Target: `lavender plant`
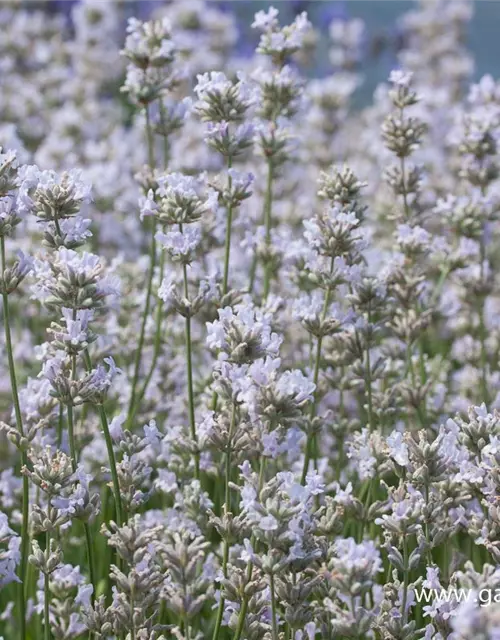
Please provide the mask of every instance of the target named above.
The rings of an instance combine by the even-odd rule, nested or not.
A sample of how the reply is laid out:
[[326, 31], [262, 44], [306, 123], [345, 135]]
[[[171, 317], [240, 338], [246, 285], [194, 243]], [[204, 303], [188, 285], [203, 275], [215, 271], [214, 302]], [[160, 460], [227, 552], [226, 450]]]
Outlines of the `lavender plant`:
[[498, 259], [500, 84], [489, 75], [475, 83], [463, 33], [474, 8], [468, 0], [421, 1], [403, 18], [398, 64], [367, 107], [353, 108], [351, 98], [362, 81], [369, 25], [336, 19], [329, 27], [331, 72], [326, 78], [312, 78], [307, 66], [320, 37], [304, 12], [284, 26], [277, 8], [258, 11], [252, 24], [258, 43], [250, 60], [236, 56], [237, 28], [232, 16], [201, 0], [157, 3], [149, 20], [132, 19], [127, 3], [83, 0], [73, 8], [71, 29], [57, 15], [13, 3], [0, 9], [3, 90], [0, 99], [0, 226], [2, 334], [0, 349], [0, 636], [25, 640], [168, 640], [297, 640], [367, 638], [390, 640], [498, 639], [500, 632], [500, 345]]

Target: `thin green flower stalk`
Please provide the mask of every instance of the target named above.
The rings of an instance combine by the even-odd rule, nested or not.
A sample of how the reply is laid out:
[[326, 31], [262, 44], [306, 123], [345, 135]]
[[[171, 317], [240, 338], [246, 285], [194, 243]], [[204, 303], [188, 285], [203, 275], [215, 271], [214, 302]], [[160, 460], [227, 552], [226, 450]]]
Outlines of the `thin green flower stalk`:
[[[131, 19], [124, 49], [120, 52], [129, 62], [126, 76], [122, 91], [127, 94], [131, 102], [138, 108], [143, 108], [145, 113], [149, 170], [154, 176], [155, 164], [153, 131], [150, 118], [150, 106], [159, 100], [161, 116], [166, 116], [162, 101], [178, 83], [179, 77], [175, 64], [177, 51], [172, 43], [169, 20], [152, 20], [146, 23]], [[139, 381], [145, 335], [145, 329], [151, 303], [152, 285], [156, 263], [156, 218], [151, 221], [151, 241], [149, 254], [150, 262], [147, 284], [145, 307], [143, 312], [139, 337], [135, 358], [130, 400], [127, 413], [127, 423], [129, 428], [137, 399], [137, 387]], [[164, 120], [160, 125], [162, 136], [168, 132], [166, 124]]]
[[[311, 405], [310, 414], [310, 420], [312, 421], [316, 413], [318, 398], [318, 385], [321, 366], [321, 356], [323, 340], [323, 335], [317, 337], [316, 352], [314, 363], [313, 383], [315, 384], [314, 399]], [[316, 438], [316, 433], [309, 433], [305, 448], [305, 454], [301, 478], [301, 484], [305, 485], [307, 475], [311, 458], [312, 457], [315, 468], [317, 459]], [[321, 324], [325, 321], [330, 303], [331, 289], [329, 285], [325, 292], [324, 302], [321, 317]], [[330, 276], [333, 272], [334, 266], [334, 259], [332, 256], [330, 266]]]
[[[133, 422], [148, 388], [155, 371], [158, 359], [160, 354], [162, 341], [162, 323], [164, 316], [163, 301], [161, 298], [157, 298], [155, 320], [155, 329], [153, 347], [153, 356], [151, 364], [143, 385], [137, 395], [136, 399], [129, 422], [133, 424]], [[163, 278], [165, 269], [165, 253], [161, 251], [159, 269], [159, 281], [161, 282]]]
[[[188, 312], [185, 319], [185, 332], [186, 354], [187, 380], [188, 408], [190, 431], [191, 438], [196, 445], [197, 443], [197, 438], [195, 416], [195, 404], [193, 378], [192, 353], [191, 324], [191, 317]], [[187, 271], [187, 265], [183, 263], [183, 275], [184, 297], [189, 301], [189, 287]], [[199, 460], [200, 456], [197, 450], [194, 455], [195, 471], [195, 478], [199, 480], [200, 474]], [[179, 224], [179, 229], [182, 234], [182, 224]]]
[[[156, 305], [155, 328], [153, 347], [153, 356], [150, 368], [147, 374], [144, 382], [137, 396], [129, 423], [133, 423], [138, 410], [145, 395], [155, 371], [162, 344], [162, 326], [164, 301], [157, 295]], [[158, 126], [158, 133], [163, 136], [163, 161], [165, 172], [168, 168], [170, 150], [169, 147], [169, 136], [173, 130], [181, 127], [182, 120], [173, 119], [173, 121], [167, 117], [167, 111], [165, 107], [164, 100], [160, 100], [160, 122]], [[166, 259], [163, 250], [160, 254], [158, 283], [161, 283], [164, 276]], [[165, 232], [165, 225], [162, 230]]]
[[[218, 194], [220, 204], [225, 208], [226, 216], [222, 283], [222, 306], [228, 305], [225, 299], [230, 289], [229, 279], [233, 218], [242, 201], [250, 196], [249, 187], [253, 179], [252, 174], [244, 174], [233, 169], [233, 161], [250, 147], [252, 143], [253, 127], [246, 121], [246, 115], [252, 101], [249, 90], [248, 82], [240, 74], [237, 81], [233, 81], [220, 72], [213, 72], [200, 75], [195, 89], [198, 99], [193, 108], [207, 126], [205, 138], [207, 145], [223, 157], [228, 179], [224, 180], [223, 176], [217, 177], [213, 186]], [[212, 394], [211, 408], [215, 411], [217, 407], [217, 393]]]
[[[281, 28], [276, 13], [270, 20], [256, 20], [252, 26], [262, 32], [257, 49], [257, 53], [267, 56], [271, 69], [258, 67], [253, 75], [259, 86], [258, 108], [257, 113], [263, 124], [260, 134], [260, 150], [267, 163], [267, 173], [263, 223], [265, 230], [263, 300], [267, 299], [270, 290], [274, 264], [271, 253], [271, 232], [273, 225], [272, 215], [273, 203], [273, 182], [277, 170], [289, 160], [287, 145], [288, 132], [278, 124], [281, 118], [292, 118], [299, 109], [300, 83], [286, 63], [294, 53], [300, 52], [304, 44], [304, 37], [312, 27], [304, 13], [291, 25]], [[276, 41], [280, 42], [279, 46], [274, 45]], [[252, 286], [253, 274], [250, 281]]]
[[[273, 201], [273, 163], [272, 158], [269, 158], [267, 164], [267, 175], [264, 211], [265, 241], [268, 249], [271, 245], [272, 213]], [[271, 282], [272, 270], [272, 265], [268, 258], [268, 260], [265, 266], [264, 278], [263, 299], [266, 300], [269, 294]]]
[[[301, 484], [305, 485], [311, 457], [317, 469], [317, 412], [319, 397], [318, 385], [320, 376], [323, 342], [325, 337], [332, 336], [340, 330], [341, 322], [336, 316], [328, 316], [332, 295], [338, 285], [346, 282], [346, 276], [335, 268], [337, 258], [340, 266], [345, 264], [348, 270], [360, 264], [359, 246], [362, 233], [359, 228], [366, 207], [360, 203], [360, 191], [366, 185], [360, 182], [348, 166], [334, 167], [328, 172], [322, 172], [319, 178], [317, 196], [325, 203], [311, 221], [306, 224], [305, 236], [311, 248], [321, 261], [321, 267], [310, 273], [311, 280], [321, 284], [316, 298], [307, 297], [298, 304], [297, 314], [309, 335], [310, 366], [313, 370], [313, 382], [315, 386], [309, 417], [309, 424], [301, 480]], [[353, 286], [349, 285], [349, 298], [356, 298]], [[353, 337], [354, 344], [346, 348], [356, 350], [357, 339]], [[316, 351], [313, 359], [314, 337], [316, 340]], [[354, 299], [349, 304], [354, 308]]]
[[[185, 347], [188, 415], [190, 436], [195, 450], [193, 454], [196, 478], [199, 479], [199, 457], [195, 416], [195, 398], [193, 378], [192, 318], [211, 297], [211, 290], [206, 281], [201, 281], [199, 293], [190, 298], [188, 267], [193, 261], [200, 240], [196, 228], [184, 226], [197, 222], [204, 214], [217, 208], [217, 193], [212, 189], [208, 188], [204, 180], [176, 173], [158, 177], [158, 181], [162, 184], [163, 192], [153, 203], [153, 193], [149, 194], [144, 204], [143, 212], [153, 213], [164, 225], [175, 225], [176, 231], [170, 233], [158, 233], [157, 238], [174, 262], [182, 262], [183, 295], [178, 297], [175, 284], [169, 284], [167, 280], [162, 283], [159, 293], [165, 301], [171, 301], [176, 311], [184, 317], [185, 333]], [[181, 251], [173, 245], [171, 233], [176, 237], [191, 239]]]
[[[26, 580], [29, 539], [28, 523], [29, 511], [29, 492], [28, 477], [23, 474], [22, 487], [22, 509], [21, 542], [20, 581], [18, 588], [19, 630], [20, 638], [24, 639], [26, 635], [26, 606], [24, 589]], [[24, 430], [17, 383], [17, 375], [14, 361], [10, 317], [10, 310], [8, 294], [5, 290], [2, 294], [5, 343], [7, 354], [10, 382], [15, 414], [16, 427], [22, 439], [24, 435]], [[0, 245], [2, 273], [6, 271], [6, 265], [5, 238], [2, 234], [0, 238]], [[21, 463], [22, 467], [28, 466], [27, 452], [22, 447], [21, 452]]]
[[[417, 318], [405, 335], [398, 336], [406, 343], [408, 365], [407, 369], [411, 374], [410, 386], [422, 395], [415, 409], [421, 426], [425, 425], [426, 420], [425, 391], [421, 390], [425, 386], [424, 345], [423, 337], [429, 310], [422, 307], [422, 302], [417, 292], [411, 290], [412, 280], [425, 274], [425, 261], [431, 251], [431, 237], [423, 226], [423, 208], [420, 201], [423, 172], [421, 167], [409, 163], [422, 141], [428, 125], [418, 117], [411, 115], [411, 109], [420, 101], [420, 97], [413, 87], [413, 74], [405, 71], [392, 71], [389, 80], [393, 84], [388, 94], [394, 110], [386, 117], [382, 126], [382, 135], [386, 148], [397, 157], [397, 163], [387, 169], [385, 179], [393, 191], [397, 201], [402, 202], [402, 210], [395, 213], [399, 223], [396, 240], [406, 258], [404, 266], [404, 284], [399, 285], [399, 291], [406, 290], [405, 302], [396, 311], [396, 319], [399, 313], [402, 320], [398, 319], [394, 327], [398, 333], [397, 325], [407, 316]], [[422, 367], [418, 382], [413, 369], [414, 351]], [[419, 233], [421, 240], [420, 244], [411, 241]]]
[[[231, 478], [231, 443], [235, 427], [236, 417], [236, 405], [233, 405], [228, 441], [228, 446], [226, 454], [225, 467], [225, 496], [223, 508], [224, 515], [227, 515], [231, 509], [231, 490], [230, 486]], [[214, 632], [211, 640], [218, 640], [223, 617], [225, 600], [221, 593]], [[228, 575], [227, 566], [228, 562], [230, 545], [228, 537], [224, 538], [223, 558], [222, 569], [224, 577], [227, 579]]]
[[[250, 187], [253, 181], [253, 175], [233, 170], [232, 167], [232, 155], [229, 153], [227, 170], [228, 176], [226, 187], [221, 189], [217, 189], [227, 212], [224, 265], [224, 272], [222, 290], [222, 306], [228, 306], [225, 297], [229, 291], [229, 274], [230, 254], [232, 227], [233, 214], [243, 201], [251, 195]], [[218, 397], [216, 391], [212, 393], [211, 409], [216, 412]], [[244, 138], [239, 144], [246, 145], [247, 141]]]
[[[127, 422], [130, 427], [132, 421], [136, 404], [138, 400], [136, 396], [136, 390], [139, 380], [145, 336], [145, 329], [150, 310], [153, 280], [157, 257], [156, 244], [156, 221], [154, 217], [151, 222], [151, 240], [149, 256], [150, 261], [146, 289], [146, 298], [142, 318], [134, 364], [134, 370], [132, 383], [130, 400], [127, 415]], [[155, 165], [153, 133], [148, 106], [146, 105], [145, 109], [146, 127], [148, 154], [148, 162], [151, 173], [153, 173]]]
[[[102, 402], [98, 402], [97, 408], [103, 433], [105, 440], [112, 479], [114, 499], [115, 503], [116, 522], [119, 527], [124, 523], [123, 510], [115, 456], [112, 438], [109, 430], [109, 426], [104, 406]], [[92, 371], [92, 363], [87, 348], [84, 352], [84, 358], [87, 371]]]
[[[483, 296], [479, 303], [478, 314], [480, 349], [481, 389], [481, 400], [488, 406], [490, 401], [488, 389], [488, 378], [487, 374], [488, 368], [488, 360], [486, 342], [487, 334], [485, 320], [485, 301]], [[481, 283], [484, 279], [484, 263], [486, 259], [486, 249], [484, 239], [484, 231], [481, 235], [480, 244], [480, 277]]]
[[112, 478], [113, 490], [115, 500], [116, 522], [119, 527], [123, 524], [124, 521], [122, 504], [115, 457], [112, 440], [109, 429], [106, 413], [103, 404], [98, 404], [98, 411], [105, 440]]
[[[224, 271], [223, 278], [222, 295], [224, 296], [228, 293], [229, 279], [229, 265], [230, 261], [231, 239], [233, 212], [233, 205], [232, 199], [227, 208], [227, 215], [224, 258]], [[228, 191], [230, 194], [232, 187], [232, 178], [230, 173], [228, 176]], [[231, 169], [232, 165], [232, 158], [229, 154], [227, 162], [227, 170]]]
[[[412, 214], [408, 201], [407, 175], [405, 157], [400, 157], [401, 187], [403, 201], [404, 221], [411, 222]], [[416, 378], [413, 365], [413, 353], [412, 344], [408, 344], [407, 351], [408, 349], [408, 364], [410, 371], [413, 385], [416, 386]], [[423, 407], [421, 405], [417, 409], [417, 414], [421, 427], [425, 426], [425, 417], [426, 410], [424, 397], [422, 401]], [[423, 355], [423, 342], [421, 338], [419, 338], [418, 343], [419, 354], [418, 356], [420, 360]], [[400, 109], [400, 116], [402, 120], [404, 117], [404, 109]]]
[[[368, 344], [366, 350], [366, 387], [368, 410], [368, 424], [371, 433], [374, 429], [373, 408], [372, 378], [371, 360], [370, 353], [370, 344]], [[370, 303], [368, 303], [368, 323], [370, 327], [372, 322]]]
[[[67, 404], [67, 423], [71, 462], [73, 472], [76, 472], [78, 465], [78, 451], [76, 443], [75, 432], [74, 407], [70, 400]], [[95, 565], [91, 533], [89, 523], [84, 521], [84, 526], [90, 582], [93, 588], [91, 599], [92, 603], [94, 602], [97, 589], [97, 583], [95, 573]], [[56, 232], [56, 236], [64, 246], [64, 239], [58, 217], [58, 210], [54, 206], [54, 223]], [[63, 404], [61, 401], [58, 425], [58, 433], [57, 435], [59, 446], [62, 439], [63, 421]], [[76, 382], [77, 362], [77, 356], [74, 352], [71, 356], [71, 380]], [[73, 321], [77, 321], [77, 310], [75, 306], [72, 311], [72, 317]]]
[[[49, 607], [50, 601], [50, 575], [47, 569], [44, 574], [44, 640], [51, 640], [52, 636], [50, 625], [50, 611]], [[50, 549], [50, 542], [51, 538], [49, 529], [46, 532], [46, 554], [48, 554]]]
[[[249, 596], [244, 596], [241, 605], [236, 630], [234, 636], [234, 640], [240, 640], [244, 629], [249, 600]], [[261, 456], [259, 468], [259, 477], [258, 484], [260, 493], [264, 485], [266, 468], [266, 457]], [[253, 570], [253, 563], [251, 559], [247, 562], [246, 573], [246, 579], [247, 583], [251, 581]], [[255, 541], [255, 535], [252, 535], [251, 540], [251, 544], [253, 548]]]
[[269, 582], [271, 597], [271, 610], [272, 632], [272, 640], [279, 640], [278, 626], [277, 615], [277, 608], [275, 588], [274, 578], [274, 574], [271, 572], [269, 576]]
[[409, 567], [408, 535], [404, 535], [403, 540], [403, 572], [404, 576], [403, 581], [403, 593], [401, 605], [401, 613], [403, 620], [403, 622], [405, 625], [408, 619], [407, 602], [408, 596], [409, 574], [410, 574]]
[[203, 122], [207, 123], [207, 129], [205, 139], [207, 144], [224, 158], [227, 174], [227, 184], [225, 188], [219, 188], [219, 194], [226, 208], [227, 215], [226, 226], [222, 291], [224, 297], [228, 291], [229, 269], [232, 227], [234, 209], [240, 204], [241, 200], [249, 196], [238, 186], [233, 192], [233, 160], [250, 147], [252, 138], [253, 128], [245, 122], [246, 115], [251, 103], [247, 81], [241, 77], [235, 82], [226, 77], [224, 73], [211, 72], [198, 76], [198, 83], [195, 88], [198, 99], [194, 107]]
[[[88, 564], [90, 581], [93, 587], [93, 591], [91, 597], [91, 601], [94, 601], [97, 588], [97, 584], [95, 574], [95, 563], [93, 549], [92, 536], [89, 524], [84, 522], [84, 527], [87, 551]], [[74, 434], [74, 413], [72, 404], [68, 404], [67, 408], [68, 430], [70, 449], [70, 453], [73, 471], [75, 472], [77, 468], [77, 452]], [[76, 367], [76, 363], [73, 363], [72, 368], [72, 378], [75, 379]], [[74, 355], [73, 358], [77, 359]]]
[[[238, 619], [237, 627], [234, 636], [234, 640], [240, 640], [244, 629], [245, 622], [249, 599], [248, 598], [244, 598], [240, 609], [240, 613]], [[247, 568], [247, 580], [249, 581], [251, 578], [253, 565], [250, 562]]]

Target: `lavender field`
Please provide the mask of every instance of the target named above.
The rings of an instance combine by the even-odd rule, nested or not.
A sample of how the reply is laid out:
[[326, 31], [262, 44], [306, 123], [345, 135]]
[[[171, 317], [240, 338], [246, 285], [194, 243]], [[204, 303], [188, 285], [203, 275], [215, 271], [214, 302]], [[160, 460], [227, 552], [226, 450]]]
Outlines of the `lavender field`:
[[[0, 637], [4, 640], [500, 640], [500, 86], [492, 53], [491, 74], [479, 76], [466, 37], [475, 6], [470, 0], [419, 0], [398, 20], [395, 41], [380, 42], [361, 19], [333, 13], [327, 30], [300, 10], [290, 17], [292, 2], [261, 3], [246, 26], [257, 42], [254, 52], [244, 50], [235, 13], [203, 0], [148, 3], [148, 15], [130, 16], [136, 2], [81, 0], [64, 12], [47, 3], [4, 2], [0, 8], [0, 337]], [[392, 69], [364, 101], [378, 47], [393, 55]], [[314, 73], [319, 55], [326, 73]]]

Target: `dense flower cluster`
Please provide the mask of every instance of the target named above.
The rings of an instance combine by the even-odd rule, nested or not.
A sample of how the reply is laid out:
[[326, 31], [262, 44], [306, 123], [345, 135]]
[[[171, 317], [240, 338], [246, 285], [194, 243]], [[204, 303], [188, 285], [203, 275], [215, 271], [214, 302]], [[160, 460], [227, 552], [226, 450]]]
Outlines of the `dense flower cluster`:
[[[398, 67], [376, 91], [371, 106], [354, 109], [351, 98], [361, 82], [369, 30], [361, 21], [335, 19], [329, 27], [331, 75], [314, 80], [306, 70], [319, 37], [304, 12], [286, 26], [273, 6], [255, 14], [256, 52], [249, 61], [232, 55], [238, 32], [231, 16], [200, 0], [180, 0], [156, 6], [148, 21], [130, 18], [127, 2], [83, 0], [73, 8], [71, 28], [59, 17], [11, 2], [0, 9], [2, 77], [0, 143], [0, 279], [2, 334], [0, 349], [0, 634], [9, 639], [234, 640], [304, 640], [343, 638], [398, 640], [498, 640], [500, 633], [500, 263], [498, 255], [500, 196], [500, 84], [490, 76], [472, 82], [473, 61], [463, 42], [472, 7], [470, 0], [422, 0], [402, 19]], [[422, 589], [456, 595], [421, 600]], [[488, 605], [473, 595], [489, 591]], [[460, 589], [473, 596], [460, 602]]]

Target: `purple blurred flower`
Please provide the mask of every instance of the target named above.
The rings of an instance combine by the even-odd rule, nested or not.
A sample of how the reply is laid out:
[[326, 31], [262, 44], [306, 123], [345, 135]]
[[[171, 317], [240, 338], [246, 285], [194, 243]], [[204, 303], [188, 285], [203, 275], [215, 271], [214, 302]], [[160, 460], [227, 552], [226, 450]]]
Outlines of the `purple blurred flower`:
[[345, 0], [339, 0], [339, 2], [328, 4], [320, 11], [318, 23], [322, 26], [328, 28], [329, 24], [334, 20], [349, 20], [349, 13], [346, 5]]

